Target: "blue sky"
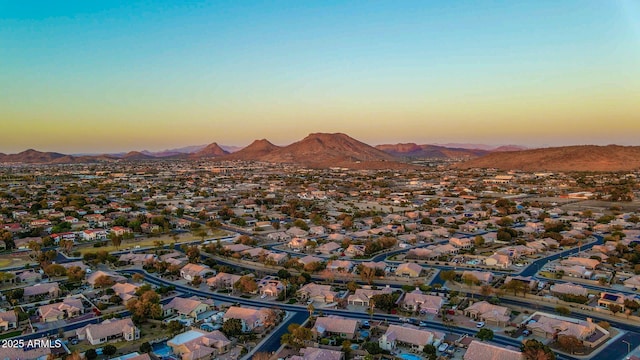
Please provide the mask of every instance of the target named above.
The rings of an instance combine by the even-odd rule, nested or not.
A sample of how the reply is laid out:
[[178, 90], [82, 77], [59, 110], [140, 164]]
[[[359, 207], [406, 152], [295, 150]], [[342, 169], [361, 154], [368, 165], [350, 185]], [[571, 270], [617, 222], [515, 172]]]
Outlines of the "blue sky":
[[[0, 83], [0, 123], [5, 130], [0, 135], [0, 152], [12, 152], [31, 147], [59, 151], [104, 151], [163, 148], [213, 142], [243, 146], [260, 137], [285, 145], [311, 132], [344, 132], [369, 143], [401, 142], [436, 143], [452, 142], [515, 143], [533, 146], [592, 143], [638, 144], [633, 134], [640, 130], [638, 115], [640, 92], [640, 4], [630, 0], [606, 1], [465, 1], [259, 2], [231, 1], [178, 3], [170, 1], [138, 2], [121, 1], [17, 2], [0, 1]], [[96, 133], [110, 138], [108, 143], [95, 143]]]

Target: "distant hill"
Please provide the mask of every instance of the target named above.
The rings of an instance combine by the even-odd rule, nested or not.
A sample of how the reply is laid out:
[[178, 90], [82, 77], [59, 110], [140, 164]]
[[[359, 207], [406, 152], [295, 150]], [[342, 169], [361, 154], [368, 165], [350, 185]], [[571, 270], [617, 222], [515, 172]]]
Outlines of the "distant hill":
[[502, 145], [490, 151], [495, 152], [515, 151], [526, 150], [529, 148], [523, 146], [515, 145]]
[[116, 157], [107, 155], [85, 156], [76, 156], [68, 155], [52, 152], [42, 152], [31, 149], [17, 154], [10, 154], [8, 155], [0, 153], [0, 163], [12, 163], [35, 164], [62, 164], [85, 163], [112, 162], [118, 160]]
[[438, 146], [449, 148], [461, 149], [476, 150], [486, 150], [487, 152], [498, 151], [526, 150], [528, 148], [523, 146], [517, 145], [503, 145], [499, 146], [483, 144], [456, 143], [447, 143], [443, 144], [432, 144]]
[[432, 145], [420, 145], [413, 143], [401, 143], [399, 144], [389, 144], [377, 145], [376, 148], [396, 157], [410, 159], [465, 159], [478, 157], [487, 154], [486, 150], [469, 149], [459, 148], [450, 148], [442, 146]]
[[294, 143], [271, 152], [258, 160], [277, 163], [294, 163], [315, 168], [344, 167], [371, 168], [396, 168], [399, 163], [395, 163], [397, 159], [391, 155], [341, 133], [312, 133], [303, 139]]
[[259, 160], [263, 157], [281, 148], [281, 147], [275, 145], [265, 139], [256, 140], [246, 147], [239, 150], [233, 153], [220, 157], [220, 160], [237, 160], [246, 161]]
[[24, 151], [17, 154], [0, 155], [0, 162], [13, 163], [48, 163], [53, 161], [57, 159], [65, 157], [66, 155], [58, 153], [52, 152], [42, 152], [31, 149]]
[[149, 155], [148, 155], [138, 151], [132, 151], [121, 157], [121, 158], [125, 160], [148, 160], [153, 159], [156, 157]]
[[504, 152], [493, 152], [485, 156], [474, 159], [457, 164], [457, 168], [495, 168], [505, 170], [544, 171], [627, 171], [640, 169], [640, 146], [625, 146], [611, 145], [605, 146], [583, 145], [581, 146], [568, 146]]
[[218, 144], [214, 142], [214, 143], [208, 145], [204, 148], [201, 150], [190, 155], [191, 158], [202, 158], [217, 157], [229, 154], [230, 153], [221, 148]]

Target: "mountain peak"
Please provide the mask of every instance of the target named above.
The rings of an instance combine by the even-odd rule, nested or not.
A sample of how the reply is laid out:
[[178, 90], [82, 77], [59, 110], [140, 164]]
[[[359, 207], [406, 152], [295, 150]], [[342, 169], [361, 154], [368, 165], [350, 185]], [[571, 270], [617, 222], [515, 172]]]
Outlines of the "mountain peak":
[[229, 154], [229, 152], [228, 152], [223, 149], [215, 142], [213, 142], [201, 150], [193, 154], [192, 155], [197, 158], [206, 157], [214, 157], [221, 156]]

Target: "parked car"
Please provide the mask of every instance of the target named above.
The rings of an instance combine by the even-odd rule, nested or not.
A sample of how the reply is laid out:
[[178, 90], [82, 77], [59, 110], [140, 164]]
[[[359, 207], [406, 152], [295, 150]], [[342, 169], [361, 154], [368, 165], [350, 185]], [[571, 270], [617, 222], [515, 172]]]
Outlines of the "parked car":
[[481, 328], [485, 326], [485, 322], [478, 322], [476, 325], [477, 328]]
[[531, 331], [527, 329], [522, 332], [522, 333], [525, 337], [531, 335]]
[[443, 352], [447, 350], [448, 346], [448, 344], [446, 343], [442, 343], [437, 349], [438, 351]]

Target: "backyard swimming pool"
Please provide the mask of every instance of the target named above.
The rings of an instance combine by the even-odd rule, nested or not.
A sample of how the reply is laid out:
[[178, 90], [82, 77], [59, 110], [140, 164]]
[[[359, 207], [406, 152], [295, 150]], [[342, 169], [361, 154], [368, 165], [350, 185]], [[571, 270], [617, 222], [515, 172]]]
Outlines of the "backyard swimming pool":
[[422, 357], [418, 356], [414, 354], [407, 353], [401, 354], [400, 354], [397, 356], [405, 360], [422, 360]]
[[157, 343], [152, 345], [152, 352], [157, 356], [162, 359], [167, 358], [171, 355], [172, 355], [172, 348], [167, 345], [166, 341], [162, 341], [164, 342]]

